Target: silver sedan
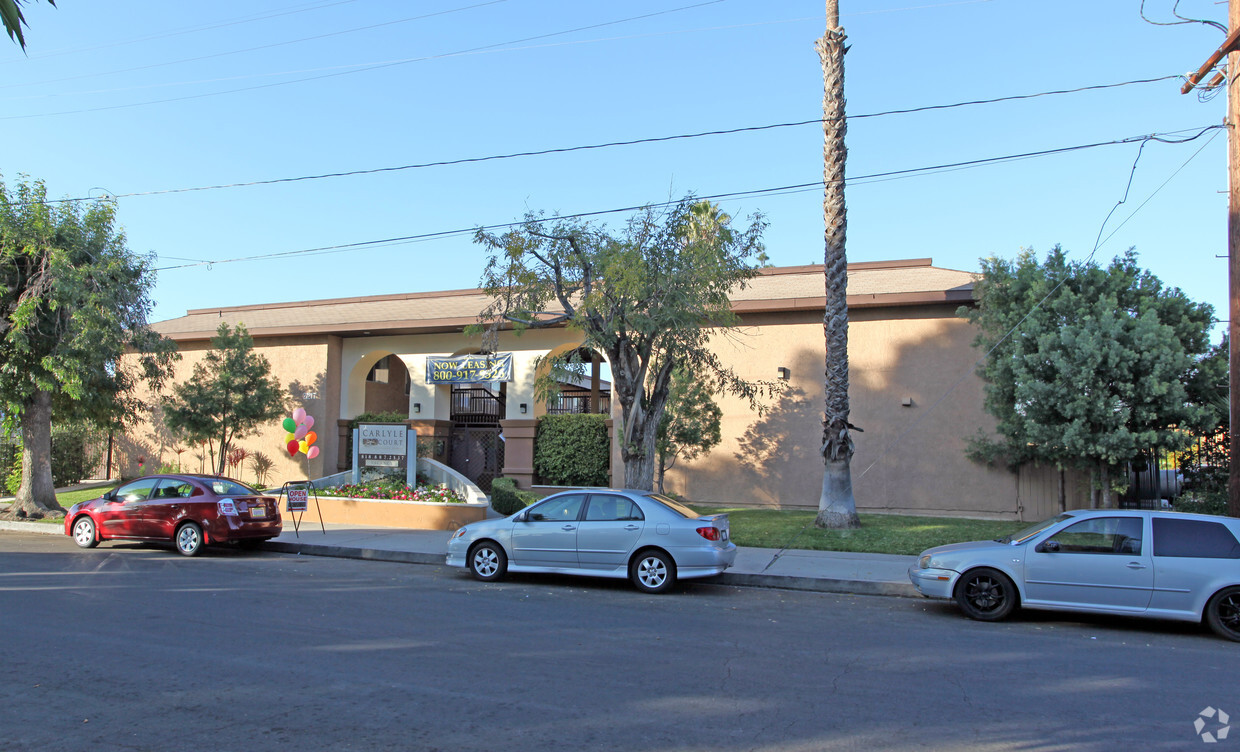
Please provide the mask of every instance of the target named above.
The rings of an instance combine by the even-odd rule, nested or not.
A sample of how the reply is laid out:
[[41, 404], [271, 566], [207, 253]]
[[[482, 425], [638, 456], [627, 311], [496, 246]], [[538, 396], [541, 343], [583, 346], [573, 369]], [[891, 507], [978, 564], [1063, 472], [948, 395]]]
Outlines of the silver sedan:
[[1130, 615], [1207, 623], [1218, 635], [1240, 642], [1240, 519], [1162, 511], [1122, 510], [1077, 510], [1064, 513], [1003, 539], [938, 546], [925, 551], [907, 573], [921, 595], [953, 599], [968, 617], [989, 622], [1005, 618], [1018, 606], [1035, 609]]
[[448, 543], [447, 565], [468, 568], [476, 579], [493, 582], [509, 572], [533, 572], [584, 575], [631, 580], [637, 589], [650, 593], [662, 593], [672, 587], [676, 580], [717, 575], [733, 564], [737, 549], [731, 541], [727, 514], [702, 515], [668, 497], [650, 492], [608, 489], [580, 489], [555, 494], [507, 518], [472, 523], [458, 529]]

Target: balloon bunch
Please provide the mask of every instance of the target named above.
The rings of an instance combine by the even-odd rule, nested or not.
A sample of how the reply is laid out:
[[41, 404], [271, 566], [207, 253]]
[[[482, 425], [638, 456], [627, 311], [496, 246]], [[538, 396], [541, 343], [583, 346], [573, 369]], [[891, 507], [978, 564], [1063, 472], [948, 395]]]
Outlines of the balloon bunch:
[[286, 448], [290, 456], [296, 456], [299, 452], [305, 454], [308, 459], [313, 459], [319, 455], [319, 448], [313, 446], [317, 438], [317, 434], [311, 430], [314, 423], [314, 418], [306, 413], [304, 409], [299, 407], [295, 409], [291, 418], [284, 418], [282, 425], [287, 433], [285, 438]]

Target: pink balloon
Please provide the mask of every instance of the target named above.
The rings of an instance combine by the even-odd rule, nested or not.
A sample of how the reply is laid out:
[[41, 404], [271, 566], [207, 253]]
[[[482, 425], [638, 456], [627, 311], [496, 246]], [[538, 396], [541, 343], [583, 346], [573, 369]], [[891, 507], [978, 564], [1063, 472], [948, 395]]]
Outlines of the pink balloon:
[[306, 412], [304, 408], [298, 407], [293, 412], [292, 416], [295, 423], [301, 423], [306, 416]]
[[307, 453], [308, 459], [313, 459], [317, 457], [319, 453], [319, 447], [310, 447]]
[[309, 430], [309, 426], [303, 422], [302, 424], [298, 425], [294, 433], [294, 438], [298, 441], [302, 440], [306, 434]]
[[304, 425], [308, 431], [314, 424], [314, 417], [308, 414], [303, 416], [304, 418]]

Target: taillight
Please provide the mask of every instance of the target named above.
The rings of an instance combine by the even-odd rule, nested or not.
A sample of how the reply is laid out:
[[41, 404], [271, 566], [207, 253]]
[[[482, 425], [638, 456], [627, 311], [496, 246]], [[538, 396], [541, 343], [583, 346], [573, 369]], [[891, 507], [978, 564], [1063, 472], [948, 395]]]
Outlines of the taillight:
[[710, 541], [718, 541], [720, 538], [720, 529], [713, 527], [701, 527], [696, 529], [696, 532], [704, 538]]

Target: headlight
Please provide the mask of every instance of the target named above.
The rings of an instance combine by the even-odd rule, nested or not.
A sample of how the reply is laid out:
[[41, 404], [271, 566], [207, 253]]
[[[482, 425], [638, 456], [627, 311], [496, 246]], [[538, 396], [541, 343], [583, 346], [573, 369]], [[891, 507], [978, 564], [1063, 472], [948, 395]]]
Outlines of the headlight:
[[927, 554], [920, 557], [918, 561], [918, 569], [926, 569], [931, 568], [931, 555]]
[[451, 541], [457, 538], [463, 537], [467, 531], [467, 527], [458, 528], [450, 538]]

